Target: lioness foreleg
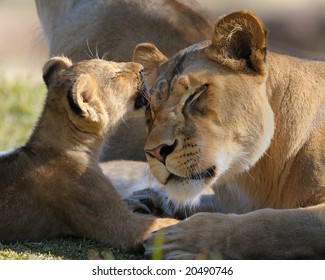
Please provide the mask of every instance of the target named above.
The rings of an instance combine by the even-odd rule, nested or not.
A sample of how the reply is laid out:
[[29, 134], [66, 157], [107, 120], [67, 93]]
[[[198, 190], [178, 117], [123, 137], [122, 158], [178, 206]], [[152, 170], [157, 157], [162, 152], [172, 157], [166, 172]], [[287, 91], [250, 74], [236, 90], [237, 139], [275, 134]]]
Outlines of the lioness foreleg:
[[[241, 215], [231, 214], [205, 213], [199, 213], [176, 225], [164, 229], [154, 234], [145, 242], [146, 254], [150, 255], [156, 250], [162, 250], [164, 259], [193, 259], [199, 256], [209, 258], [213, 258], [221, 254], [222, 258], [231, 259], [287, 259], [312, 257], [315, 258], [323, 258], [325, 255], [325, 203], [314, 207], [285, 210], [264, 209]], [[153, 248], [154, 239], [159, 235], [163, 235], [164, 242], [162, 248]]]

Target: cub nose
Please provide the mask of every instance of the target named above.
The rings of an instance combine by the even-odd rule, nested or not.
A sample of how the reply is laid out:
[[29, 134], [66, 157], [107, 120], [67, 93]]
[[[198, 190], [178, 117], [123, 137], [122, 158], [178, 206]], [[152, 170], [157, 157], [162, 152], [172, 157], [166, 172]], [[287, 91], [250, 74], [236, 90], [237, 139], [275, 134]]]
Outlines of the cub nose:
[[174, 140], [173, 144], [171, 145], [165, 144], [161, 144], [154, 148], [145, 149], [145, 153], [154, 158], [165, 164], [165, 163], [167, 156], [171, 154], [175, 149], [177, 145], [177, 140]]

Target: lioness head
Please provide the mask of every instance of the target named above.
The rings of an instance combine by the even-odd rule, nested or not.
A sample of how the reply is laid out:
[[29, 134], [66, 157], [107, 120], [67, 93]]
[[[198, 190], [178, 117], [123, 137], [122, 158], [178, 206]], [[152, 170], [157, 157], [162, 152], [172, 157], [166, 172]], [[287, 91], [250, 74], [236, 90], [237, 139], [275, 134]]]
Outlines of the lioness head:
[[48, 60], [43, 68], [43, 78], [48, 88], [47, 108], [52, 108], [55, 113], [66, 115], [76, 131], [83, 132], [88, 132], [103, 135], [120, 120], [126, 113], [130, 113], [141, 107], [143, 98], [141, 93], [144, 89], [143, 76], [143, 67], [137, 63], [120, 63], [112, 62], [96, 59], [86, 61], [82, 61], [74, 64], [67, 58], [63, 57], [55, 57]]
[[233, 175], [246, 171], [256, 163], [269, 146], [274, 130], [273, 113], [267, 97], [265, 84], [267, 71], [265, 62], [266, 52], [266, 42], [264, 26], [256, 16], [249, 12], [242, 11], [231, 14], [221, 19], [216, 25], [212, 41], [204, 42], [188, 47], [168, 60], [153, 44], [142, 44], [137, 46], [134, 53], [134, 60], [144, 65], [148, 83], [151, 90], [149, 98], [150, 107], [147, 111], [148, 136], [145, 145], [145, 152], [153, 174], [166, 188], [172, 198], [184, 202], [192, 200], [206, 187], [212, 185], [218, 180], [232, 179]]

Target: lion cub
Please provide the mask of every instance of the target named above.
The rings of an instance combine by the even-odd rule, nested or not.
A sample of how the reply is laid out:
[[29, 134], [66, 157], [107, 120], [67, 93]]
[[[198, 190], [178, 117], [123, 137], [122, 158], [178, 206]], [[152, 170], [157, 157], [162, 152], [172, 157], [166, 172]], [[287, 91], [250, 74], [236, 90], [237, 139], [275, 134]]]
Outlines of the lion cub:
[[48, 89], [48, 93], [43, 112], [28, 142], [22, 147], [0, 157], [0, 241], [37, 240], [62, 235], [73, 235], [87, 238], [126, 249], [133, 248], [150, 235], [151, 232], [177, 222], [172, 219], [161, 219], [148, 215], [143, 215], [130, 212], [98, 165], [98, 159], [101, 145], [105, 137], [120, 120], [137, 105], [137, 97], [143, 88], [142, 65], [135, 63], [116, 63], [95, 59], [74, 64], [66, 57], [56, 57], [49, 60], [43, 67], [43, 77]]

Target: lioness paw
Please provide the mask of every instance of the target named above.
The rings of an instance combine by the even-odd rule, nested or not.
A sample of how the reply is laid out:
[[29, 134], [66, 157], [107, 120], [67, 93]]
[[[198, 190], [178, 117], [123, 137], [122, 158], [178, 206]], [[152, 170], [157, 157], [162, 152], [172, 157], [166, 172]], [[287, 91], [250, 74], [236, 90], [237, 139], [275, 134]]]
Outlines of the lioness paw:
[[129, 197], [125, 200], [128, 204], [130, 209], [131, 209], [135, 212], [143, 213], [143, 211], [148, 214], [150, 214], [161, 217], [173, 217], [173, 207], [168, 202], [166, 194], [162, 191], [155, 189], [149, 188], [135, 192]]
[[182, 226], [179, 224], [173, 226], [165, 228], [157, 232], [153, 233], [151, 237], [146, 240], [143, 244], [145, 249], [145, 253], [146, 257], [153, 259], [175, 260], [186, 259], [197, 259], [198, 255], [195, 251], [192, 251], [192, 246], [186, 246], [183, 241], [182, 241], [184, 237], [186, 239], [185, 233], [187, 233], [182, 230]]
[[130, 211], [136, 213], [147, 214], [151, 214], [152, 212], [148, 206], [146, 204], [139, 200], [131, 198], [127, 198], [123, 200], [127, 203], [127, 204]]

